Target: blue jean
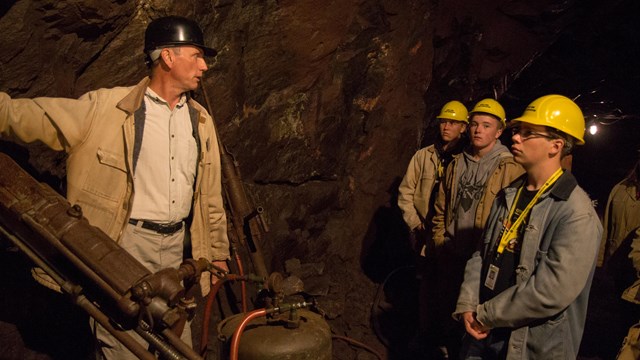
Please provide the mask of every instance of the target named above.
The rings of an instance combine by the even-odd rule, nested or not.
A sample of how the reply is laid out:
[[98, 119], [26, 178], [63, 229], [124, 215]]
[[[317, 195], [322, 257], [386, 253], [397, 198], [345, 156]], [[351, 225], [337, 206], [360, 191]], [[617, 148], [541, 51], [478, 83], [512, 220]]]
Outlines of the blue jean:
[[463, 340], [459, 358], [462, 360], [498, 360], [506, 358], [509, 338], [511, 333], [510, 329], [499, 328], [491, 330], [487, 338], [478, 341], [468, 334], [465, 334]]

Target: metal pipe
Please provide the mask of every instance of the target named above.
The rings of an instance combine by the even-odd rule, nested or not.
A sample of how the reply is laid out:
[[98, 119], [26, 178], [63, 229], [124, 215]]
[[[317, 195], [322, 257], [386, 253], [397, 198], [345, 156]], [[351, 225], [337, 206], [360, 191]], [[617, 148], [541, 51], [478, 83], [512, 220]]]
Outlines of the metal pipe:
[[74, 298], [74, 302], [101, 325], [126, 347], [139, 358], [145, 360], [155, 360], [155, 356], [146, 350], [129, 335], [123, 331], [113, 327], [108, 317], [94, 305], [83, 295], [77, 295], [81, 291], [80, 287], [66, 280], [44, 261], [26, 245], [0, 225], [0, 233], [15, 245], [36, 264], [35, 265], [41, 268], [59, 284], [63, 290]]
[[145, 360], [156, 360], [155, 356], [145, 349], [132, 337], [124, 331], [116, 328], [112, 324], [109, 318], [84, 296], [82, 294], [76, 298], [76, 303], [103, 327], [136, 356], [140, 359]]
[[[176, 324], [177, 312], [185, 310], [176, 306], [184, 290], [179, 281], [194, 283], [202, 271], [209, 269], [209, 262], [204, 259], [186, 261], [177, 269], [166, 269], [153, 274], [97, 227], [91, 226], [79, 207], [70, 205], [65, 199], [48, 186], [39, 183], [29, 175], [5, 154], [0, 153], [0, 211], [0, 233], [12, 242], [51, 277], [63, 290], [73, 296], [76, 303], [134, 354], [144, 360], [151, 360], [156, 358], [124, 330], [115, 324], [137, 320], [139, 331], [160, 351], [166, 352], [165, 356], [177, 359], [202, 360], [194, 351], [166, 326]], [[157, 327], [147, 326], [141, 315], [147, 315], [151, 324], [155, 323]], [[168, 344], [154, 334], [156, 330], [161, 331]]]
[[185, 360], [186, 358], [182, 356], [174, 349], [170, 345], [165, 342], [159, 337], [151, 332], [142, 328], [143, 327], [139, 327], [134, 330], [156, 350], [161, 354], [163, 359], [172, 360]]
[[202, 358], [190, 347], [179, 338], [172, 330], [167, 328], [167, 329], [162, 330], [162, 334], [164, 338], [182, 354], [189, 360], [202, 360]]

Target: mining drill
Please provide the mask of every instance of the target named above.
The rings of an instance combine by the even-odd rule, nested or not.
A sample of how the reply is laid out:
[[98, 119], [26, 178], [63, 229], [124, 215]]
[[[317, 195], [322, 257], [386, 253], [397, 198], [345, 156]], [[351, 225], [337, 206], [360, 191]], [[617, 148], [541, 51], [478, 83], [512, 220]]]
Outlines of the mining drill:
[[[0, 235], [9, 240], [57, 283], [62, 291], [70, 295], [74, 302], [112, 334], [140, 359], [205, 359], [208, 336], [203, 335], [203, 347], [197, 352], [181, 341], [179, 335], [195, 306], [193, 293], [200, 275], [204, 271], [210, 271], [221, 279], [212, 290], [207, 302], [209, 309], [219, 287], [228, 282], [250, 282], [259, 288], [260, 308], [249, 311], [246, 304], [242, 312], [226, 317], [218, 324], [217, 329], [224, 359], [331, 359], [331, 331], [322, 316], [310, 310], [314, 306], [313, 301], [286, 302], [286, 296], [302, 291], [302, 282], [275, 273], [265, 276], [265, 266], [257, 266], [259, 274], [237, 274], [225, 273], [204, 259], [188, 259], [177, 269], [164, 269], [155, 273], [149, 271], [103, 232], [88, 222], [79, 206], [69, 204], [67, 200], [47, 185], [36, 181], [8, 156], [0, 152]], [[150, 347], [143, 346], [125, 331], [133, 330], [149, 343]], [[205, 310], [205, 324], [208, 325], [209, 313]]]

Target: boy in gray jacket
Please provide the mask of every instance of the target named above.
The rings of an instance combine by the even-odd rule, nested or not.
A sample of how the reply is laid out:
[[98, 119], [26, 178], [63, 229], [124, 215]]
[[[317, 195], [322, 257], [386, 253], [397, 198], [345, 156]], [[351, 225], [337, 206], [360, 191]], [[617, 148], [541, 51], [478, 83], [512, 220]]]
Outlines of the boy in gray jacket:
[[454, 317], [462, 321], [467, 332], [461, 354], [462, 359], [576, 359], [584, 328], [589, 293], [602, 232], [602, 227], [588, 196], [579, 186], [571, 173], [561, 168], [561, 159], [570, 153], [574, 144], [582, 144], [585, 125], [582, 113], [574, 102], [561, 95], [546, 95], [532, 102], [521, 117], [513, 120], [512, 131], [512, 150], [515, 161], [524, 167], [526, 174], [504, 189], [494, 201], [480, 247], [467, 263]]

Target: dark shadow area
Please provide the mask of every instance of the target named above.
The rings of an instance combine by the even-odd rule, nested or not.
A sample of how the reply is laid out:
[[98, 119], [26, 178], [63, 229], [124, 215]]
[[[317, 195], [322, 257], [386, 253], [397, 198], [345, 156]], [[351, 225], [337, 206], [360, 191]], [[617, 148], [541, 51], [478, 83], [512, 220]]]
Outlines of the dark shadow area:
[[44, 360], [93, 359], [92, 350], [92, 340], [88, 317], [80, 308], [73, 304], [68, 296], [54, 292], [35, 282], [30, 274], [31, 262], [22, 254], [10, 247], [4, 239], [0, 239], [0, 271], [3, 275], [0, 279], [0, 291], [3, 295], [0, 302], [0, 360], [16, 360], [31, 359]]
[[371, 311], [371, 324], [375, 333], [381, 342], [387, 347], [390, 360], [413, 359], [408, 350], [409, 343], [416, 335], [418, 328], [418, 293], [419, 283], [416, 278], [415, 265], [415, 254], [412, 248], [408, 229], [402, 217], [401, 211], [397, 204], [398, 196], [398, 188], [402, 179], [398, 177], [393, 182], [388, 189], [389, 201], [376, 211], [364, 238], [361, 262], [364, 273], [373, 281], [379, 284]]
[[411, 354], [410, 343], [415, 338], [418, 328], [418, 282], [415, 277], [415, 266], [404, 266], [391, 271], [379, 286], [372, 306], [371, 321], [373, 329], [381, 342], [388, 348], [389, 360], [417, 359]]
[[389, 195], [389, 201], [375, 212], [363, 240], [361, 262], [364, 273], [374, 282], [379, 283], [396, 268], [414, 264], [414, 254], [409, 239], [409, 232], [402, 217], [401, 211], [397, 204], [398, 196], [398, 188], [402, 179], [397, 177], [386, 191]]
[[586, 119], [587, 130], [593, 124], [599, 128], [596, 134], [585, 133], [585, 145], [577, 147], [574, 152], [573, 171], [581, 185], [601, 207], [605, 207], [608, 194], [612, 187], [623, 178], [636, 159], [636, 151], [640, 146], [640, 102], [636, 101], [640, 90], [640, 24], [637, 20], [637, 15], [640, 10], [640, 3], [630, 0], [623, 0], [605, 5], [592, 0], [581, 4], [584, 9], [601, 7], [601, 11], [589, 11], [579, 12], [574, 24], [566, 29], [550, 47], [527, 67], [512, 84], [500, 100], [506, 108], [508, 120], [520, 116], [527, 105], [536, 98], [551, 93], [561, 94], [571, 98], [580, 106]]
[[589, 313], [585, 330], [584, 339], [581, 345], [581, 355], [588, 357], [595, 357], [601, 359], [614, 359], [630, 326], [638, 322], [640, 318], [640, 306], [621, 299], [621, 295], [628, 285], [633, 283], [637, 277], [633, 264], [628, 255], [631, 250], [632, 234], [629, 234], [608, 260], [605, 266], [596, 270], [590, 296]]
[[11, 8], [17, 1], [18, 0], [6, 0], [0, 3], [0, 17], [4, 16]]

